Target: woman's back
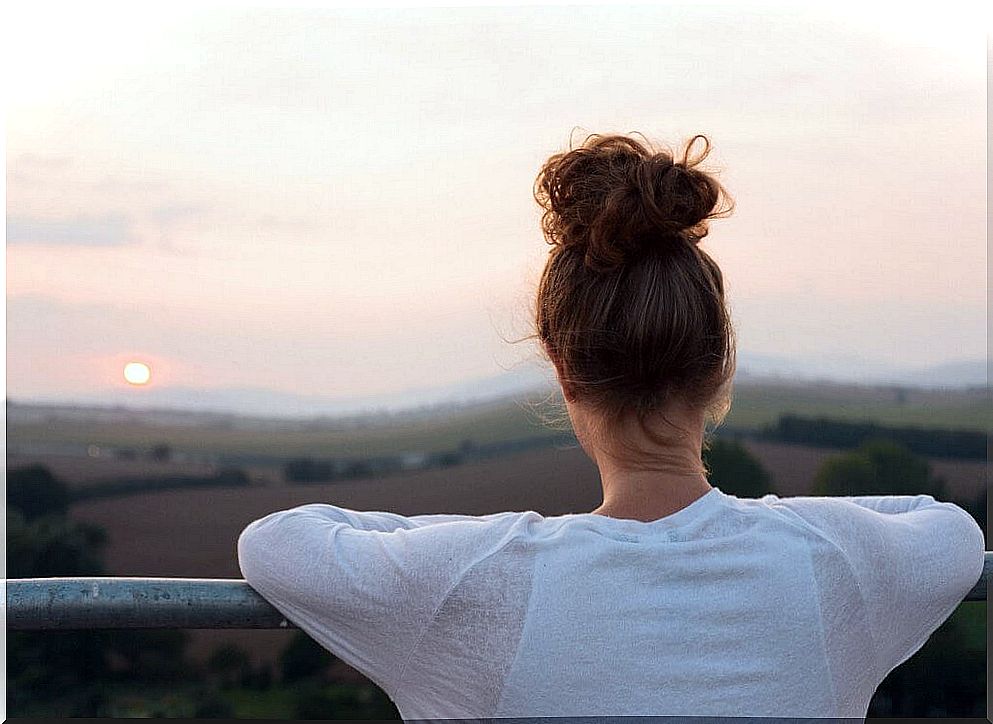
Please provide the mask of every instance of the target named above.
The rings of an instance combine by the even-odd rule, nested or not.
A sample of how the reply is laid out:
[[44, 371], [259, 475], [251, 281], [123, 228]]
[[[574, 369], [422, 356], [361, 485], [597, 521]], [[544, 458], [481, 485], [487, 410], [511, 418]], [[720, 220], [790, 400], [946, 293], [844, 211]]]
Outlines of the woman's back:
[[921, 646], [982, 575], [985, 542], [979, 526], [962, 508], [924, 496], [738, 499], [713, 487], [703, 457], [707, 421], [719, 424], [730, 409], [735, 362], [735, 337], [721, 268], [701, 246], [711, 219], [728, 215], [733, 205], [715, 176], [699, 167], [711, 148], [706, 136], [693, 136], [679, 160], [667, 149], [624, 136], [591, 134], [580, 146], [547, 158], [533, 187], [549, 252], [535, 297], [535, 338], [555, 368], [572, 431], [599, 470], [604, 502], [595, 512], [546, 518], [533, 511], [484, 516], [400, 516], [382, 512], [361, 513], [318, 504], [274, 514], [247, 527], [238, 543], [242, 570], [248, 582], [319, 642], [383, 687], [405, 719], [647, 715], [864, 718], [872, 694], [887, 673]]
[[888, 672], [918, 649], [978, 580], [983, 567], [984, 541], [978, 525], [963, 509], [924, 496], [741, 499], [714, 489], [673, 514], [649, 523], [585, 514], [545, 517], [530, 511], [480, 516], [401, 516], [314, 504], [272, 514], [248, 526], [239, 540], [239, 561], [248, 582], [317, 641], [371, 678], [391, 696], [404, 719], [563, 716], [676, 715], [823, 717], [864, 717], [873, 692]]

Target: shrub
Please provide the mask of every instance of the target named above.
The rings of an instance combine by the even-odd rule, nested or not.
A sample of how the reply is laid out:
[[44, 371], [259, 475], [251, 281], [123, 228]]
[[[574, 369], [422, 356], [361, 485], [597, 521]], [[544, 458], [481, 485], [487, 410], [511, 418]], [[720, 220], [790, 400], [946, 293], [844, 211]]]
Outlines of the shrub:
[[717, 486], [724, 492], [741, 497], [756, 498], [772, 492], [771, 477], [754, 456], [740, 443], [726, 440], [716, 439], [712, 443], [710, 448], [703, 453], [703, 461], [710, 473], [709, 478], [711, 484]]
[[280, 665], [282, 680], [286, 683], [319, 676], [326, 671], [334, 659], [333, 655], [321, 646], [304, 632], [298, 630], [294, 634], [289, 643], [280, 656]]
[[892, 440], [877, 438], [865, 442], [852, 452], [831, 456], [822, 465], [815, 477], [813, 494], [829, 496], [886, 495], [908, 495], [929, 494], [940, 499], [944, 499], [945, 489], [943, 481], [932, 476], [928, 462], [910, 451], [906, 446]]
[[20, 510], [25, 519], [31, 520], [40, 516], [52, 514], [62, 515], [67, 511], [70, 501], [70, 492], [67, 486], [60, 480], [44, 465], [36, 464], [9, 470], [7, 478], [7, 506]]

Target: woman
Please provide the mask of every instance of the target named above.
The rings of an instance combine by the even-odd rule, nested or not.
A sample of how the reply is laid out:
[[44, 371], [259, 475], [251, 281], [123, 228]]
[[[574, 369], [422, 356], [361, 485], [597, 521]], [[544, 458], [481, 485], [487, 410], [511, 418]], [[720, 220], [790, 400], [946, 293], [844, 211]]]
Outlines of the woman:
[[[701, 458], [707, 421], [720, 423], [729, 408], [735, 342], [719, 267], [698, 245], [710, 220], [731, 208], [720, 183], [698, 166], [710, 149], [706, 137], [695, 136], [678, 161], [666, 150], [623, 136], [590, 136], [582, 146], [547, 159], [534, 186], [550, 251], [537, 294], [536, 335], [555, 366], [576, 436], [600, 469], [604, 502], [593, 512], [546, 517], [532, 511], [491, 514], [403, 516], [310, 503], [251, 522], [237, 541], [240, 567], [249, 584], [317, 642], [376, 682], [394, 701], [403, 719], [639, 715], [865, 717], [873, 692], [888, 673], [920, 648], [978, 580], [983, 569], [984, 541], [981, 529], [965, 510], [927, 495], [740, 499], [711, 485]], [[689, 152], [701, 140], [703, 153], [692, 159]]]

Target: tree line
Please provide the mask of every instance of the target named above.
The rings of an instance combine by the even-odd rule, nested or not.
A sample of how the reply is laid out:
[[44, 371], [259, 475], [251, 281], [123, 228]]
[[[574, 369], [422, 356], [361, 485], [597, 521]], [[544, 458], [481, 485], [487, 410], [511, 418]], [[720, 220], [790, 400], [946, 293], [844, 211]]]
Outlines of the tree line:
[[847, 449], [854, 448], [872, 439], [885, 438], [902, 444], [912, 452], [929, 457], [986, 460], [988, 450], [988, 437], [985, 432], [967, 429], [957, 429], [885, 426], [872, 422], [857, 422], [820, 417], [805, 417], [793, 414], [784, 414], [774, 423], [763, 428], [759, 435], [760, 439], [796, 444]]

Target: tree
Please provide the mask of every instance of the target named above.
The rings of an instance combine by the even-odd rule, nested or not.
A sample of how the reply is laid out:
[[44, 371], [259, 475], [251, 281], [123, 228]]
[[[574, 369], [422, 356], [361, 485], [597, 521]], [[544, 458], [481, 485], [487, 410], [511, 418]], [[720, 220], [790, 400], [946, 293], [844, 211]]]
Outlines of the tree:
[[30, 520], [46, 514], [64, 514], [68, 508], [71, 496], [68, 487], [45, 466], [40, 464], [18, 467], [8, 472], [7, 481], [7, 506], [18, 509], [26, 520]]
[[228, 486], [246, 486], [250, 484], [250, 477], [243, 469], [235, 467], [227, 467], [219, 470], [214, 477], [215, 482]]
[[101, 550], [106, 542], [106, 531], [101, 527], [68, 519], [57, 514], [48, 514], [29, 520], [19, 508], [11, 506], [7, 512], [7, 575], [11, 578], [25, 578], [67, 576], [96, 576], [102, 574]]
[[[935, 631], [925, 645], [908, 660], [895, 668], [881, 683], [872, 699], [868, 714], [870, 718], [879, 717], [982, 717], [985, 712], [985, 686], [986, 658], [984, 645], [970, 646], [967, 639], [970, 612], [960, 608]], [[985, 614], [978, 618], [983, 632], [980, 638], [985, 641]], [[977, 606], [982, 604], [971, 603], [964, 606]]]
[[328, 460], [316, 460], [309, 458], [301, 458], [288, 461], [284, 467], [284, 477], [287, 481], [298, 482], [332, 481], [337, 477], [334, 461]]
[[[49, 699], [79, 687], [96, 683], [108, 674], [109, 670], [104, 653], [107, 631], [44, 631], [38, 632], [10, 631], [8, 635], [8, 705], [13, 716], [34, 701]], [[107, 538], [103, 529], [69, 520], [56, 513], [49, 513], [28, 521], [21, 509], [12, 507], [7, 510], [7, 571], [10, 578], [26, 578], [60, 576], [92, 576], [104, 573], [99, 551]]]
[[172, 456], [172, 447], [167, 443], [158, 443], [151, 448], [150, 456], [154, 461], [163, 463], [169, 461]]
[[875, 472], [871, 462], [861, 454], [855, 453], [845, 453], [829, 456], [821, 465], [816, 474], [812, 491], [814, 495], [824, 496], [853, 495], [864, 494], [875, 486]]
[[222, 687], [230, 687], [252, 678], [253, 672], [250, 657], [244, 649], [232, 644], [225, 644], [214, 650], [207, 662], [207, 667], [210, 672], [217, 676]]
[[280, 665], [283, 682], [291, 682], [318, 676], [326, 671], [334, 660], [334, 656], [304, 632], [297, 630], [280, 657]]
[[943, 480], [932, 476], [929, 464], [926, 459], [914, 454], [903, 444], [884, 438], [874, 438], [863, 443], [854, 451], [831, 456], [822, 465], [815, 478], [813, 494], [827, 496], [875, 495], [906, 495], [929, 494], [939, 499], [944, 499], [945, 487]]
[[771, 477], [754, 456], [740, 443], [728, 440], [716, 439], [704, 453], [702, 459], [709, 472], [709, 481], [724, 492], [740, 497], [756, 498], [772, 492]]
[[[157, 685], [186, 676], [190, 672], [183, 655], [188, 633], [181, 630], [150, 631], [130, 630], [59, 630], [53, 631], [12, 631], [8, 633], [8, 706], [12, 716], [20, 716], [34, 703], [84, 695], [73, 708], [74, 716], [101, 716], [105, 702], [96, 689], [120, 674], [130, 682], [153, 682]], [[7, 572], [11, 578], [98, 576], [105, 574], [101, 553], [107, 538], [104, 528], [75, 521], [55, 511], [28, 519], [20, 508], [11, 506], [7, 512]], [[28, 498], [36, 503], [42, 498]]]
[[967, 504], [962, 506], [974, 517], [986, 536], [987, 516], [987, 507], [988, 499], [987, 490], [984, 488], [982, 492], [975, 498]]
[[185, 650], [189, 637], [188, 631], [180, 629], [150, 630], [120, 629], [107, 631], [106, 650], [117, 662], [129, 682], [144, 682], [159, 686], [164, 683], [181, 681], [191, 673], [185, 658]]

